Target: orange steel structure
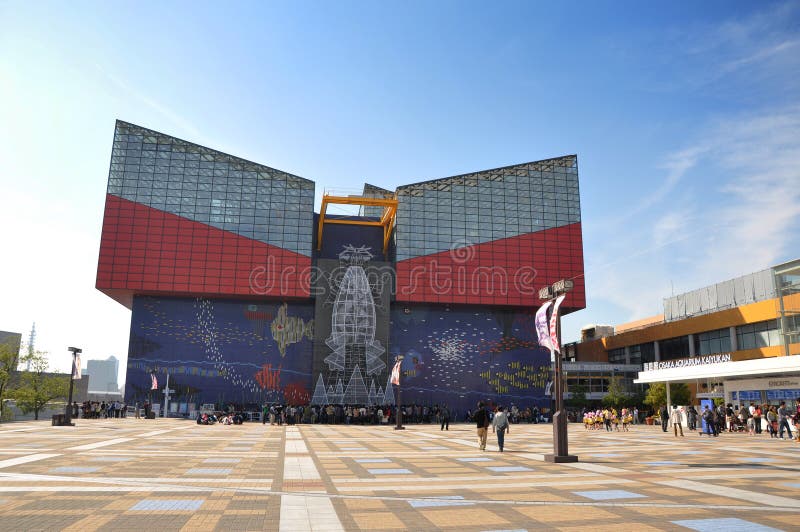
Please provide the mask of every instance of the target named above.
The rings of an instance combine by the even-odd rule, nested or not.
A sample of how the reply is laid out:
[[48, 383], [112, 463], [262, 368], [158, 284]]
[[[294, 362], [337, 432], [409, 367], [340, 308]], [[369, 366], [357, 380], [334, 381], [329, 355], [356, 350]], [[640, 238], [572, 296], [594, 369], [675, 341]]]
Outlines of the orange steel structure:
[[[340, 196], [324, 194], [322, 200], [319, 217], [318, 228], [317, 250], [321, 250], [324, 225], [328, 223], [337, 224], [371, 226], [383, 226], [383, 253], [387, 254], [389, 240], [396, 216], [398, 201], [396, 195], [390, 198], [379, 198], [360, 196]], [[377, 207], [383, 207], [383, 212], [379, 221], [358, 219], [328, 218], [326, 214], [328, 204], [355, 205]]]

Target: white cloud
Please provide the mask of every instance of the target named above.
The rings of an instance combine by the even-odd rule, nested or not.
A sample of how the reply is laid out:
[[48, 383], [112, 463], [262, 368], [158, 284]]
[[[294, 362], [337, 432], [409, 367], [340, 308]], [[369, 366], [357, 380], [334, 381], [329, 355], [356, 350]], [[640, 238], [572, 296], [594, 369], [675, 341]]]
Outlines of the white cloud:
[[694, 133], [702, 141], [668, 156], [664, 167], [670, 174], [665, 183], [700, 177], [716, 180], [705, 196], [688, 199], [685, 191], [674, 189], [649, 202], [651, 209], [666, 213], [656, 216], [637, 216], [637, 228], [622, 220], [610, 234], [616, 235], [603, 252], [616, 258], [610, 261], [589, 259], [586, 267], [589, 311], [581, 314], [580, 321], [610, 321], [600, 316], [592, 319], [590, 310], [597, 300], [621, 310], [616, 314], [623, 319], [637, 319], [660, 313], [658, 307], [674, 281], [677, 293], [756, 271], [798, 256], [800, 213], [800, 106], [791, 106], [766, 112], [752, 113], [727, 118]]

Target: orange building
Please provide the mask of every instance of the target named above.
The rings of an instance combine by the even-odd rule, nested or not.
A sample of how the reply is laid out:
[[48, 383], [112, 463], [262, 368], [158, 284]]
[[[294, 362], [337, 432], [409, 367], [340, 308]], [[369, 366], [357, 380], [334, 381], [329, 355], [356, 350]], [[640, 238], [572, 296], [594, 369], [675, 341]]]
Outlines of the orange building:
[[793, 401], [800, 396], [800, 259], [764, 270], [664, 299], [664, 314], [615, 327], [613, 335], [580, 342], [575, 347], [575, 360], [642, 365], [633, 383], [680, 382], [689, 384], [696, 398], [722, 398], [734, 404], [754, 402], [777, 404], [782, 400]]

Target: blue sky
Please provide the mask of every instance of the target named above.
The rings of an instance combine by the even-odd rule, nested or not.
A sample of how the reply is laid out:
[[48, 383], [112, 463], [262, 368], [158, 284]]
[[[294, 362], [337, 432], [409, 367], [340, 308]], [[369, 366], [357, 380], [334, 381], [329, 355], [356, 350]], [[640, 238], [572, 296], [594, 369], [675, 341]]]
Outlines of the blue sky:
[[579, 156], [588, 307], [564, 320], [566, 340], [577, 339], [582, 324], [619, 323], [660, 313], [663, 297], [757, 270], [800, 256], [800, 75], [800, 5], [796, 2], [591, 2], [569, 3], [374, 2], [194, 3], [41, 3], [0, 1], [0, 169], [4, 260], [0, 266], [0, 329], [27, 332], [36, 320], [39, 348], [51, 352], [54, 368], [68, 368], [68, 344], [83, 346], [86, 358], [126, 357], [130, 312], [93, 288], [114, 120], [119, 118], [315, 180], [319, 189], [359, 188], [366, 181], [393, 189], [401, 184], [573, 153]]

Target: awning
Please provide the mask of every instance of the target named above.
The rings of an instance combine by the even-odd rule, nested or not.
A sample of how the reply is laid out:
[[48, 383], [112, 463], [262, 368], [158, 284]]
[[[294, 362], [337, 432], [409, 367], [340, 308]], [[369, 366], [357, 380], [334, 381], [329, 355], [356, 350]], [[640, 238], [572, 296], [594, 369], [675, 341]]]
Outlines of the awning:
[[693, 366], [662, 369], [646, 371], [640, 371], [633, 383], [674, 382], [684, 382], [699, 379], [711, 379], [729, 377], [740, 377], [778, 375], [789, 373], [800, 373], [800, 354], [790, 356], [782, 356]]

